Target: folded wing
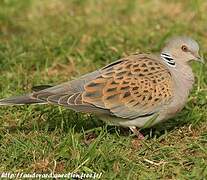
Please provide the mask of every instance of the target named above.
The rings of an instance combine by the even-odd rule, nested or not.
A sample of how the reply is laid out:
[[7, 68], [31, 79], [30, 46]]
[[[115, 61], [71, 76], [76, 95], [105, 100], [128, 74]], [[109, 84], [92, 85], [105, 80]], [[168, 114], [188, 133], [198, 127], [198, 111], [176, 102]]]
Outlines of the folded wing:
[[92, 104], [96, 106], [104, 109], [108, 109], [113, 115], [124, 118], [133, 119], [138, 117], [143, 116], [157, 112], [162, 108], [163, 104], [167, 104], [171, 101], [173, 93], [172, 86], [172, 80], [171, 75], [168, 69], [160, 62], [147, 55], [141, 54], [139, 55], [130, 56], [129, 58], [122, 61], [117, 64], [113, 64], [106, 67], [101, 70], [101, 74], [94, 79], [89, 82], [85, 84], [84, 89], [82, 96], [82, 101], [86, 103]]
[[60, 85], [44, 89], [39, 91], [35, 91], [32, 93], [25, 96], [4, 99], [0, 101], [0, 105], [15, 104], [49, 103], [61, 105], [77, 111], [98, 113], [112, 115], [123, 118], [132, 119], [149, 115], [157, 112], [165, 105], [171, 102], [173, 94], [172, 83], [172, 78], [168, 69], [157, 59], [145, 54], [141, 54], [137, 55], [133, 55], [115, 62], [99, 70], [83, 76], [79, 79], [64, 83]]

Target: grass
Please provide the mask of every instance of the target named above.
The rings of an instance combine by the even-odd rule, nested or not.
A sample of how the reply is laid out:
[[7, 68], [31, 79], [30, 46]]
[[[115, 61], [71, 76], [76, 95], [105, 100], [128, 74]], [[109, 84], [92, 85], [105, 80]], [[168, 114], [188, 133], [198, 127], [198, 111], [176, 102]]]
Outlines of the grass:
[[[82, 74], [92, 71], [128, 54], [138, 51], [143, 52], [159, 52], [166, 38], [175, 35], [185, 34], [195, 38], [200, 43], [202, 53], [207, 56], [207, 40], [206, 28], [207, 14], [207, 2], [202, 0], [180, 1], [176, 0], [168, 1], [104, 0], [100, 1], [92, 0], [73, 0], [69, 1], [63, 0], [1, 0], [0, 5], [0, 98], [29, 92], [33, 85], [48, 84], [56, 84], [79, 77]], [[196, 80], [195, 86], [183, 111], [174, 118], [151, 129], [142, 130], [146, 137], [145, 141], [139, 142], [128, 130], [106, 125], [93, 116], [78, 113], [55, 106], [34, 106], [0, 107], [0, 172], [48, 173], [53, 172], [57, 173], [82, 172], [89, 173], [93, 172], [102, 173], [101, 179], [205, 179], [207, 175], [207, 72], [207, 65], [193, 64]]]

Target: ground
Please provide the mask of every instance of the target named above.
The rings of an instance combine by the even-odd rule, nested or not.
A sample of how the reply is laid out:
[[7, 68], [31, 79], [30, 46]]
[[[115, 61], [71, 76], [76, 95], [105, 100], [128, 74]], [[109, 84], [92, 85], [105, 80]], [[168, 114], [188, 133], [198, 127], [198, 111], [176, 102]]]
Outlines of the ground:
[[[189, 35], [198, 41], [201, 47], [201, 53], [207, 57], [207, 2], [201, 0], [181, 1], [177, 0], [169, 1], [165, 0], [149, 1], [142, 0], [138, 1], [134, 0], [127, 1], [121, 0], [68, 0], [1, 0], [0, 7], [0, 98], [31, 92], [31, 86], [45, 84], [53, 85], [79, 77], [83, 74], [94, 70], [120, 58], [135, 52], [149, 52], [158, 53], [166, 39], [173, 35]], [[207, 175], [207, 65], [192, 63], [196, 82], [184, 109], [174, 118], [153, 128], [140, 130], [147, 138], [143, 141], [138, 141], [129, 130], [107, 125], [100, 121], [93, 115], [77, 113], [60, 107], [50, 105], [36, 106], [0, 107], [0, 172], [49, 173], [82, 173], [102, 173], [101, 179], [204, 179]]]

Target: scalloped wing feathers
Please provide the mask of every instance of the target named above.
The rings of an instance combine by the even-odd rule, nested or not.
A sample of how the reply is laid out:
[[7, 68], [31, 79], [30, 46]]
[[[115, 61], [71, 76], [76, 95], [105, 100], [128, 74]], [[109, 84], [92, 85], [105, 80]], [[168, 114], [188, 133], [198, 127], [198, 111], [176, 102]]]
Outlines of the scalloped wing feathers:
[[161, 63], [155, 59], [153, 59], [147, 55], [134, 55], [120, 61], [106, 67], [101, 70], [101, 74], [93, 80], [87, 83], [84, 87], [84, 91], [82, 97], [83, 102], [89, 103], [101, 108], [110, 110], [113, 115], [124, 118], [132, 119], [149, 114], [151, 114], [159, 111], [162, 106], [167, 104], [171, 101], [173, 92], [172, 91], [172, 78], [168, 69]]
[[99, 70], [81, 77], [80, 79], [69, 82], [31, 94], [33, 98], [49, 102], [49, 103], [58, 104], [78, 111], [91, 112], [114, 115], [118, 117], [132, 119], [149, 114], [151, 114], [159, 111], [162, 106], [169, 103], [172, 98], [172, 78], [169, 71], [162, 63], [148, 55], [141, 54], [139, 55], [133, 55], [115, 62]]

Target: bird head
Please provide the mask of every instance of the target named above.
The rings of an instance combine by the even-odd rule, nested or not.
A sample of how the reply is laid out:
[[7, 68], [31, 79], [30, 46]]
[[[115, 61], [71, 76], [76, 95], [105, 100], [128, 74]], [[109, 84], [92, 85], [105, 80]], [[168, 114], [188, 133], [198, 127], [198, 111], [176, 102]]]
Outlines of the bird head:
[[[175, 37], [168, 40], [166, 44], [161, 53], [161, 56], [163, 59], [170, 63], [170, 57], [172, 62], [173, 59], [176, 66], [176, 63], [186, 63], [193, 60], [196, 61], [198, 61], [204, 63], [204, 62], [203, 58], [199, 55], [199, 46], [197, 42], [191, 38], [183, 36], [179, 37]], [[163, 58], [167, 58], [169, 56], [168, 60]], [[165, 55], [162, 56], [162, 53], [163, 54]], [[178, 61], [180, 62], [177, 62]]]

